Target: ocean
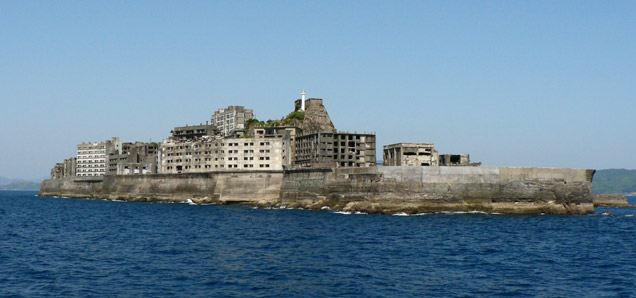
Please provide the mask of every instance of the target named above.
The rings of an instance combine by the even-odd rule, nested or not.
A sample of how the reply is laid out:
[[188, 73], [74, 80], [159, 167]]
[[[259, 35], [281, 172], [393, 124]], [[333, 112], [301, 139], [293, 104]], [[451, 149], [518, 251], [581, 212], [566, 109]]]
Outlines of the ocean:
[[[418, 216], [371, 215], [283, 209], [257, 209], [247, 206], [168, 204], [40, 197], [34, 192], [0, 191], [0, 297], [341, 297], [632, 297], [636, 296], [636, 208], [597, 208], [596, 214], [580, 216], [534, 215], [513, 215], [470, 213], [423, 214]], [[612, 212], [612, 216], [601, 216], [602, 211]], [[630, 197], [630, 204], [636, 204], [636, 197]]]

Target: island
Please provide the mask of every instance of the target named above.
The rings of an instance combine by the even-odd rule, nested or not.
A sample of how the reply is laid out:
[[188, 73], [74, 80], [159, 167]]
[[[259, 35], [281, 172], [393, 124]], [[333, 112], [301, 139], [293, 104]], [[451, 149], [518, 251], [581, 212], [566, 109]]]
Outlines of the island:
[[294, 101], [294, 111], [278, 120], [258, 121], [251, 110], [239, 105], [216, 110], [209, 122], [173, 128], [170, 136], [160, 143], [124, 142], [115, 137], [107, 141], [77, 144], [77, 155], [55, 165], [51, 172], [51, 178], [43, 181], [39, 195], [153, 202], [177, 202], [199, 204], [246, 204], [263, 207], [280, 207], [388, 214], [403, 213], [412, 214], [451, 211], [475, 211], [512, 214], [586, 214], [594, 212], [592, 181], [595, 169], [496, 167], [483, 166], [478, 162], [471, 162], [469, 154], [440, 154], [431, 143], [399, 143], [383, 146], [383, 163], [376, 162], [376, 134], [341, 131], [336, 130], [320, 98], [307, 98], [303, 90], [301, 98]]

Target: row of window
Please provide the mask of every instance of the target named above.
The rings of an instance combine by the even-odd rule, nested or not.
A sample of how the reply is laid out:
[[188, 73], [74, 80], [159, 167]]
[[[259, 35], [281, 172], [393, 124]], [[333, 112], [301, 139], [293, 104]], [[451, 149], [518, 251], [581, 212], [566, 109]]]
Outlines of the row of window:
[[[332, 145], [336, 147], [340, 146], [341, 147], [352, 147], [365, 146], [363, 145], [369, 146], [372, 144], [363, 142], [362, 143], [350, 142], [320, 142], [320, 145], [325, 146], [331, 146]], [[318, 145], [318, 142], [301, 142], [297, 143], [297, 148], [300, 148], [313, 147]]]
[[77, 168], [94, 168], [92, 167], [100, 168], [104, 168], [105, 166], [105, 164], [89, 164], [87, 165], [77, 165]]
[[105, 150], [78, 150], [78, 154], [105, 154]]
[[90, 150], [101, 149], [105, 149], [105, 146], [101, 145], [103, 146], [92, 146], [78, 147], [78, 150]]
[[[187, 149], [188, 145], [180, 145], [178, 146], [168, 146], [164, 148], [169, 151], [174, 150]], [[272, 144], [269, 142], [260, 142], [259, 145], [262, 146], [268, 146]], [[200, 144], [196, 144], [192, 146], [192, 147], [196, 149], [201, 148], [204, 146]], [[246, 143], [248, 142], [242, 144], [245, 146], [254, 146], [254, 142], [252, 142]], [[227, 142], [227, 146], [239, 146], [239, 143], [228, 143]], [[206, 148], [211, 148], [212, 144], [210, 143], [205, 145]], [[214, 143], [214, 147], [218, 147], [218, 143]], [[226, 143], [221, 143], [221, 147], [226, 145]]]
[[77, 169], [78, 174], [80, 172], [104, 172], [104, 169]]
[[[203, 155], [208, 155], [212, 154], [212, 151], [197, 151], [193, 152], [190, 151], [186, 152], [167, 153], [166, 156], [182, 156], [187, 155], [185, 156], [192, 155], [200, 155], [205, 154]], [[259, 153], [271, 153], [271, 149], [261, 149], [260, 148]], [[232, 153], [236, 154], [240, 153], [240, 150], [229, 150], [226, 152], [230, 154]], [[252, 149], [248, 150], [243, 150], [243, 153], [248, 154], [256, 152]], [[221, 154], [225, 154], [225, 150], [221, 150], [220, 152]], [[214, 154], [218, 154], [219, 152], [220, 151], [216, 150], [215, 149]]]
[[[244, 163], [243, 168], [254, 168], [255, 164], [245, 164]], [[237, 168], [240, 167], [236, 164], [229, 164], [228, 163], [227, 168]], [[260, 163], [259, 168], [270, 168], [270, 164], [261, 164]], [[215, 168], [225, 168], [225, 165], [221, 164], [222, 165], [214, 165]], [[184, 168], [182, 169], [190, 169], [194, 166], [187, 165], [182, 167]], [[196, 169], [201, 169], [203, 165], [194, 165], [195, 170]], [[172, 170], [176, 168], [173, 166], [167, 166], [166, 169], [168, 170]], [[205, 170], [206, 169], [210, 169], [212, 165], [204, 165]]]
[[89, 160], [79, 159], [77, 161], [78, 164], [89, 163], [105, 163], [105, 159], [93, 159]]
[[[173, 159], [169, 159], [165, 161], [167, 162], [165, 163], [183, 163], [181, 162], [188, 163], [193, 162], [193, 161], [192, 159], [179, 159], [171, 160]], [[266, 156], [264, 157], [259, 157], [259, 160], [270, 160], [270, 156]], [[245, 161], [254, 160], [254, 157], [244, 157], [243, 160]], [[237, 160], [238, 162], [239, 158], [237, 157], [228, 157], [227, 160]], [[197, 158], [193, 160], [196, 162], [201, 162], [201, 158]], [[211, 158], [205, 158], [204, 161], [208, 162], [212, 160]], [[219, 160], [223, 161], [225, 160], [222, 156]], [[215, 158], [214, 161], [218, 161], [219, 159], [220, 158]]]

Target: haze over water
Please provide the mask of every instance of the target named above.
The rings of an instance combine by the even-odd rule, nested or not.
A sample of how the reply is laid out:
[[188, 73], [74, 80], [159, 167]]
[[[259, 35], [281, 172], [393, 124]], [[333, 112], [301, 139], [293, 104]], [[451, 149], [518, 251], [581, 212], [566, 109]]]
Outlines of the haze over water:
[[[138, 203], [42, 197], [34, 197], [35, 193], [2, 191], [0, 195], [0, 296], [96, 296], [176, 296], [180, 297], [197, 296], [259, 297], [302, 296], [420, 297], [427, 296], [545, 296], [590, 297], [611, 296], [624, 297], [636, 295], [636, 209], [597, 209], [597, 214], [585, 216], [522, 216], [471, 214], [432, 214], [419, 216], [349, 215], [302, 210], [256, 209], [244, 206], [232, 206]], [[600, 212], [610, 210], [615, 216], [601, 216]]]

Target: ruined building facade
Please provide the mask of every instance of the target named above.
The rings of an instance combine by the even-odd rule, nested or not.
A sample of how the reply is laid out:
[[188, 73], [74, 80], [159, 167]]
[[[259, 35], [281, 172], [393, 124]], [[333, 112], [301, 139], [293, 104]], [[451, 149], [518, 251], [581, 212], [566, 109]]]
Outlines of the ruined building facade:
[[68, 177], [72, 177], [76, 176], [77, 158], [72, 156], [71, 158], [66, 159], [61, 163], [56, 163], [55, 167], [51, 171], [51, 179], [59, 179]]
[[468, 154], [442, 154], [444, 155], [440, 155], [440, 166], [478, 166], [482, 164], [480, 163], [471, 163], [470, 160], [470, 155]]
[[233, 131], [238, 130], [242, 130], [246, 128], [246, 122], [253, 118], [254, 114], [252, 109], [247, 109], [243, 106], [229, 106], [226, 108], [222, 108], [218, 110], [212, 115], [211, 120], [211, 124], [215, 126], [223, 136], [229, 136]]
[[172, 136], [176, 138], [183, 139], [192, 139], [199, 138], [203, 136], [207, 136], [214, 135], [219, 133], [218, 129], [213, 125], [206, 124], [204, 125], [202, 124], [197, 126], [188, 126], [188, 125], [181, 127], [175, 127], [171, 132]]
[[439, 166], [439, 156], [438, 151], [434, 149], [434, 144], [418, 143], [400, 143], [384, 146], [383, 154], [384, 166]]
[[343, 132], [320, 132], [301, 136], [296, 139], [295, 164], [299, 166], [309, 167], [322, 166], [351, 167], [371, 167], [376, 165], [376, 161], [375, 134], [363, 134]]
[[283, 165], [286, 166], [293, 164], [295, 160], [296, 140], [298, 136], [302, 135], [302, 131], [299, 127], [283, 126], [279, 126], [277, 127], [258, 127], [250, 128], [249, 135], [257, 139], [267, 139], [276, 138], [281, 139], [282, 143], [281, 159], [283, 160]]
[[56, 163], [54, 167], [51, 170], [51, 175], [50, 173], [51, 179], [59, 179], [64, 178], [64, 163]]
[[383, 151], [384, 165], [387, 166], [478, 166], [482, 163], [471, 163], [470, 160], [469, 154], [438, 154], [438, 151], [434, 149], [434, 144], [422, 143], [398, 143], [384, 146]]
[[121, 152], [112, 152], [109, 156], [108, 174], [113, 175], [154, 174], [158, 173], [157, 160], [157, 154], [160, 146], [156, 143], [135, 142], [135, 143], [126, 142], [122, 144], [122, 148]]
[[160, 146], [159, 164], [160, 168], [159, 172], [163, 174], [192, 173], [231, 170], [248, 170], [253, 171], [282, 170], [284, 165], [290, 162], [284, 159], [283, 151], [290, 149], [284, 147], [282, 138], [226, 138], [204, 137], [196, 140], [177, 140], [173, 138], [165, 139]]

